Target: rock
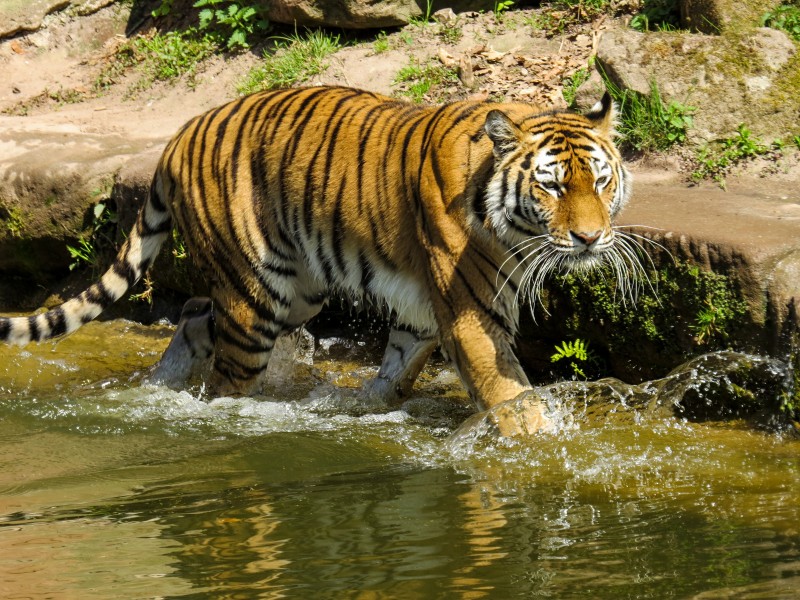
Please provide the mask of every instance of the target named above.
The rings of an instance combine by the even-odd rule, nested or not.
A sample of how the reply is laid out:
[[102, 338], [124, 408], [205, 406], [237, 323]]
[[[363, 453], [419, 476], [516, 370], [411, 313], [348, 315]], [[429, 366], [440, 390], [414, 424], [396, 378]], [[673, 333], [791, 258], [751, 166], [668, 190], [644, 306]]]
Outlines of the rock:
[[598, 46], [597, 64], [617, 86], [647, 95], [654, 81], [666, 105], [673, 101], [696, 108], [693, 127], [688, 133], [689, 141], [696, 144], [731, 137], [742, 122], [756, 135], [768, 141], [796, 131], [797, 115], [800, 110], [800, 81], [797, 76], [800, 66], [800, 58], [792, 41], [781, 31], [765, 28], [758, 28], [741, 35], [713, 36], [673, 33], [651, 33], [646, 35], [626, 29], [611, 30], [603, 35]]
[[756, 427], [784, 428], [790, 425], [789, 417], [781, 409], [782, 398], [793, 391], [788, 365], [778, 360], [728, 351], [701, 355], [680, 366], [664, 378], [640, 385], [630, 385], [612, 378], [595, 381], [569, 381], [535, 388], [488, 410], [471, 416], [452, 434], [448, 443], [450, 449], [461, 449], [503, 438], [527, 438], [573, 428], [579, 423], [581, 428], [601, 427], [610, 420], [619, 425], [633, 421], [643, 414], [655, 419], [682, 418], [697, 422], [743, 420]]
[[786, 363], [774, 359], [727, 351], [723, 351], [699, 356], [680, 366], [663, 379], [652, 384], [658, 389], [654, 397], [655, 402], [661, 405], [673, 405], [676, 415], [685, 417], [692, 421], [723, 421], [735, 419], [744, 419], [757, 424], [773, 424], [777, 421], [786, 421], [785, 415], [781, 415], [781, 406], [784, 395], [791, 390], [791, 381]]
[[418, 3], [412, 0], [388, 0], [384, 1], [364, 0], [274, 0], [266, 3], [266, 14], [271, 21], [302, 26], [316, 26], [339, 27], [350, 29], [364, 29], [396, 26], [408, 24], [412, 18], [422, 17], [423, 13]]
[[0, 140], [4, 150], [0, 168], [0, 211], [6, 223], [14, 224], [0, 228], [0, 270], [40, 275], [63, 269], [71, 261], [64, 244], [68, 241], [74, 243], [75, 233], [91, 226], [91, 207], [110, 196], [115, 175], [126, 162], [144, 149], [144, 144], [118, 134], [85, 134], [77, 127], [66, 124], [55, 127], [18, 117], [4, 117]]
[[743, 26], [752, 26], [758, 24], [762, 15], [778, 3], [773, 0], [678, 0], [682, 28], [709, 34], [717, 34]]
[[602, 97], [606, 90], [604, 81], [598, 72], [595, 69], [590, 75], [589, 79], [586, 81], [577, 89], [573, 103], [573, 108], [585, 113], [591, 109]]
[[89, 14], [113, 3], [116, 0], [13, 0], [0, 2], [0, 39], [11, 37], [21, 32], [34, 31], [39, 29], [45, 16], [58, 11], [69, 10], [81, 15]]
[[268, 18], [274, 22], [302, 26], [315, 26], [338, 27], [349, 29], [370, 29], [405, 25], [415, 18], [421, 18], [427, 15], [435, 16], [439, 22], [452, 23], [456, 14], [475, 10], [492, 11], [495, 3], [489, 0], [471, 0], [435, 1], [429, 5], [422, 0], [258, 0], [265, 7]]

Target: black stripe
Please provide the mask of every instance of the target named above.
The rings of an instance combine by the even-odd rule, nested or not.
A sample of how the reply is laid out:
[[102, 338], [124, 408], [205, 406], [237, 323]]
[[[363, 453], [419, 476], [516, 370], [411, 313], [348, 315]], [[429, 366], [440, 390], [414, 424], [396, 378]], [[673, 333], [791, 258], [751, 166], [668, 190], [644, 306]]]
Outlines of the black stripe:
[[127, 286], [130, 287], [134, 285], [138, 280], [140, 274], [135, 271], [133, 266], [128, 263], [127, 260], [118, 260], [113, 263], [111, 270], [118, 276], [126, 280]]
[[347, 275], [346, 262], [344, 252], [344, 239], [346, 234], [343, 222], [342, 206], [343, 206], [347, 177], [343, 175], [334, 201], [335, 203], [333, 214], [333, 222], [332, 241], [334, 253], [334, 257], [344, 279]]
[[369, 292], [369, 287], [374, 278], [374, 274], [372, 265], [366, 257], [363, 249], [359, 254], [359, 261], [361, 272], [361, 282], [360, 284], [362, 291]]
[[517, 176], [515, 184], [515, 196], [518, 200], [522, 198], [522, 194], [525, 181], [525, 171], [521, 170], [517, 172]]
[[113, 303], [116, 299], [109, 292], [101, 280], [89, 287], [84, 293], [84, 299], [88, 302], [99, 306], [103, 309]]
[[67, 328], [65, 314], [63, 308], [59, 306], [47, 312], [45, 315], [47, 321], [50, 329], [49, 337], [55, 337], [65, 334]]
[[36, 321], [37, 317], [35, 315], [27, 318], [28, 322], [28, 326], [30, 334], [31, 340], [36, 341], [40, 341], [41, 337], [41, 331]]
[[461, 270], [457, 265], [455, 270], [456, 274], [463, 284], [470, 296], [478, 306], [482, 309], [484, 313], [488, 315], [495, 324], [511, 336], [511, 324], [494, 310], [491, 306], [486, 306], [478, 296], [470, 285], [465, 274]]
[[318, 229], [317, 234], [317, 257], [320, 261], [323, 268], [325, 281], [326, 286], [330, 286], [334, 279], [333, 280], [332, 266], [328, 260], [325, 250], [322, 237], [322, 234]]
[[[254, 339], [251, 337], [246, 338], [246, 340], [242, 340], [234, 336], [225, 328], [221, 328], [217, 335], [219, 340], [250, 354], [267, 352], [273, 347], [268, 344], [261, 343], [261, 339]], [[273, 334], [267, 335], [264, 331], [260, 331], [261, 336], [271, 340], [273, 343], [279, 334]]]
[[158, 211], [163, 213], [167, 211], [167, 207], [158, 193], [156, 189], [156, 178], [154, 177], [151, 183], [150, 190], [150, 204]]
[[245, 365], [230, 357], [221, 358], [216, 356], [214, 367], [217, 371], [230, 380], [235, 380], [248, 381], [261, 374], [267, 368], [267, 363], [260, 367], [252, 367]]
[[364, 172], [366, 151], [370, 140], [375, 130], [374, 125], [378, 120], [387, 106], [392, 106], [388, 103], [380, 103], [370, 108], [361, 123], [357, 164], [357, 171], [356, 193], [357, 208], [359, 215], [363, 212], [364, 188]]
[[0, 338], [4, 341], [8, 340], [9, 336], [10, 336], [11, 326], [10, 320], [7, 318], [0, 318]]

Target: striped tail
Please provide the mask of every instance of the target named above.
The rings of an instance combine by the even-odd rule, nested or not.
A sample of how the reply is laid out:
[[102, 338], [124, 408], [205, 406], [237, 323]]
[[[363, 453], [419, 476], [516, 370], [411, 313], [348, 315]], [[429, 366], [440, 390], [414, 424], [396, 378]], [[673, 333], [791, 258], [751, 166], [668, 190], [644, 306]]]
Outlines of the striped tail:
[[157, 173], [152, 184], [148, 200], [139, 213], [135, 225], [112, 265], [99, 280], [77, 296], [59, 306], [44, 313], [28, 317], [0, 318], [0, 340], [8, 344], [25, 345], [32, 341], [43, 341], [71, 333], [95, 318], [106, 308], [123, 296], [144, 274], [156, 258], [163, 243], [171, 231], [172, 221], [169, 212], [160, 195], [160, 178]]

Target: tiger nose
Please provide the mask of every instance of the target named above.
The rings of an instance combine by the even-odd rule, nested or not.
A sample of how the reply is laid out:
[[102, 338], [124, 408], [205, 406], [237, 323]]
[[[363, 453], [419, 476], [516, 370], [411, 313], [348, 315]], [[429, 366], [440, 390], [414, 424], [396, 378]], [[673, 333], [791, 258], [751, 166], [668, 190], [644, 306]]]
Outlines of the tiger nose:
[[592, 232], [582, 232], [570, 231], [570, 234], [573, 240], [573, 243], [577, 242], [578, 244], [582, 244], [588, 247], [592, 246], [602, 235], [602, 230], [597, 230]]

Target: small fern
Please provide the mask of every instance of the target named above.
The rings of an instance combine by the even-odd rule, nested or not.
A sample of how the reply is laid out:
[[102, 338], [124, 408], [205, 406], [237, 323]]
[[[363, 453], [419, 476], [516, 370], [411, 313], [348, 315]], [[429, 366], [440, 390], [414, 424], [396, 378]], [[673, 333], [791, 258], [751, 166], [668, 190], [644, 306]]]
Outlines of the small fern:
[[563, 341], [561, 346], [557, 345], [555, 347], [556, 352], [550, 357], [551, 363], [556, 363], [563, 360], [568, 362], [574, 376], [586, 379], [587, 377], [584, 368], [592, 359], [591, 352], [588, 347], [588, 343], [580, 339], [572, 341]]

